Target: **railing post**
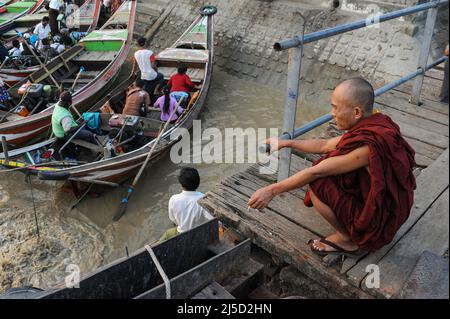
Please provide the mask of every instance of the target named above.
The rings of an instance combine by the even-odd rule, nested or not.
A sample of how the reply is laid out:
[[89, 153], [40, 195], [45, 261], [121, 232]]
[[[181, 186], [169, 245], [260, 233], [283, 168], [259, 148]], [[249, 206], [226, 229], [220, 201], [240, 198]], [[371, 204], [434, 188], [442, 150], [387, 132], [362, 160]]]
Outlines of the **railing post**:
[[414, 82], [410, 102], [415, 105], [420, 105], [420, 99], [423, 83], [425, 71], [430, 51], [431, 43], [433, 36], [438, 10], [437, 6], [428, 10], [427, 18], [424, 32], [422, 45], [421, 47], [418, 64], [418, 68], [424, 70], [423, 74], [419, 75]]
[[[289, 50], [289, 62], [287, 80], [287, 90], [285, 102], [283, 129], [283, 134], [286, 133], [292, 138], [295, 129], [297, 110], [297, 105], [299, 94], [300, 77], [303, 48], [303, 44], [300, 45]], [[278, 182], [285, 180], [289, 177], [291, 162], [291, 149], [284, 149], [280, 151], [280, 157], [278, 175]]]

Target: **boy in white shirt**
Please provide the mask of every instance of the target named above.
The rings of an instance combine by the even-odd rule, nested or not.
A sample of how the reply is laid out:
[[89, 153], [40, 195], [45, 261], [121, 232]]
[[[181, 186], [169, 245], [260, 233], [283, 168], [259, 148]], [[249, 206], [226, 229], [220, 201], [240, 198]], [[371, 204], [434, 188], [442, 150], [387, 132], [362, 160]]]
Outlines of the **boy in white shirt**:
[[182, 169], [179, 175], [178, 179], [182, 187], [183, 191], [182, 193], [172, 196], [169, 202], [169, 218], [178, 227], [170, 229], [161, 237], [160, 242], [167, 240], [177, 235], [188, 231], [214, 218], [214, 217], [196, 202], [205, 195], [197, 190], [200, 184], [200, 177], [198, 172], [196, 169], [187, 167]]

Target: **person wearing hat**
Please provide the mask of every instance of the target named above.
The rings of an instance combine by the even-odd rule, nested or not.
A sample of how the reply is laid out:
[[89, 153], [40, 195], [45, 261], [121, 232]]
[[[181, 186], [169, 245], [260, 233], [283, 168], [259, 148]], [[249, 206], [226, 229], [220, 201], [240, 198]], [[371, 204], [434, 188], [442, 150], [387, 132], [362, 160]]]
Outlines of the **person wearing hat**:
[[[67, 141], [79, 128], [79, 126], [75, 120], [72, 114], [69, 110], [72, 104], [72, 94], [69, 92], [63, 92], [60, 96], [59, 102], [55, 106], [52, 115], [52, 130], [54, 135], [62, 142]], [[84, 128], [78, 132], [75, 139], [80, 139], [90, 143], [96, 144], [95, 135], [90, 131]]]

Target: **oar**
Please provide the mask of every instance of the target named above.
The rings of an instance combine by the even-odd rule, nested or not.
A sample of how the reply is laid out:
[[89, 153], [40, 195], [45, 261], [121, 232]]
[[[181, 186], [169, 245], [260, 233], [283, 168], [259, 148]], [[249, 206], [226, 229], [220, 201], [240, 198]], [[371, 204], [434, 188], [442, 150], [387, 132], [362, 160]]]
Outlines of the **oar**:
[[141, 167], [132, 184], [128, 189], [127, 195], [123, 199], [114, 217], [113, 216], [113, 221], [118, 221], [125, 213], [130, 199], [137, 185], [137, 184], [151, 157], [162, 136], [166, 130], [172, 118], [176, 112], [184, 97], [182, 97], [170, 115], [162, 130], [161, 131], [147, 156], [145, 161]]
[[51, 73], [48, 69], [43, 63], [40, 59], [35, 53], [26, 41], [21, 42], [24, 43], [31, 52], [36, 59], [40, 65], [40, 67], [44, 69], [45, 70], [47, 75], [49, 76], [56, 86], [57, 87], [59, 87], [60, 86]]
[[81, 75], [85, 70], [86, 69], [82, 66], [81, 66], [79, 71], [73, 84], [70, 90], [72, 92], [73, 92], [76, 85]]

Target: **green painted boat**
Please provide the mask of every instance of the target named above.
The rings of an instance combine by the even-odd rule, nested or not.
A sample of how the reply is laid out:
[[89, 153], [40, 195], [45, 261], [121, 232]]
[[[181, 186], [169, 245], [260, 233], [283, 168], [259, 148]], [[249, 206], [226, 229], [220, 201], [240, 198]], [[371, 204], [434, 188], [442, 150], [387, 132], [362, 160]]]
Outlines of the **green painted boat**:
[[9, 4], [2, 6], [0, 12], [0, 35], [11, 28], [15, 20], [28, 14], [32, 14], [42, 8], [45, 0], [35, 0], [33, 1], [15, 1]]

